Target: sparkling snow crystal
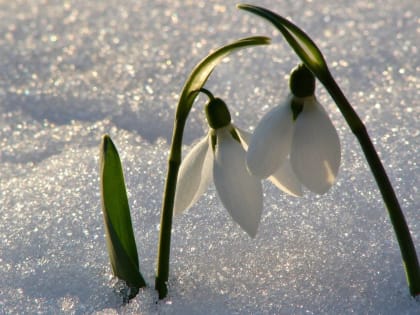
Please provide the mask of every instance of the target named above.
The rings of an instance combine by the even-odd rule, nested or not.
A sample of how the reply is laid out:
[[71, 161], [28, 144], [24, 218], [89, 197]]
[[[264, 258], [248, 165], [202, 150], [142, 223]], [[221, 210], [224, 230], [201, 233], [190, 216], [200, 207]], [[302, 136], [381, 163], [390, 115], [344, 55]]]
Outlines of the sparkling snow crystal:
[[[234, 54], [216, 68], [205, 86], [227, 102], [235, 125], [252, 132], [261, 117], [287, 96], [288, 72], [299, 62], [292, 51], [272, 25], [236, 8], [234, 1], [126, 0], [66, 1], [0, 1], [0, 314], [376, 314], [419, 314], [420, 304], [409, 296], [399, 250], [385, 207], [358, 143], [330, 98], [319, 83], [317, 94], [338, 131], [342, 145], [342, 162], [336, 183], [327, 194], [320, 197], [305, 190], [304, 198], [295, 198], [282, 193], [266, 180], [263, 185], [264, 208], [257, 236], [253, 240], [232, 221], [216, 196], [214, 186], [188, 211], [174, 219], [168, 297], [160, 302], [153, 287], [161, 203], [175, 108], [182, 86], [195, 64], [213, 50], [239, 38], [254, 35], [266, 35], [274, 38], [271, 46], [250, 48]], [[266, 7], [292, 19], [316, 41], [324, 53], [333, 74], [366, 125], [397, 193], [419, 253], [420, 247], [419, 149], [420, 145], [419, 68], [419, 4], [413, 0], [356, 1], [286, 1], [256, 0], [251, 3]], [[106, 249], [99, 189], [99, 144], [104, 133], [109, 133], [118, 148], [124, 168], [141, 268], [148, 284], [129, 304], [123, 306], [117, 281], [113, 278]], [[206, 132], [203, 97], [199, 97], [188, 120], [184, 140], [186, 153]]]

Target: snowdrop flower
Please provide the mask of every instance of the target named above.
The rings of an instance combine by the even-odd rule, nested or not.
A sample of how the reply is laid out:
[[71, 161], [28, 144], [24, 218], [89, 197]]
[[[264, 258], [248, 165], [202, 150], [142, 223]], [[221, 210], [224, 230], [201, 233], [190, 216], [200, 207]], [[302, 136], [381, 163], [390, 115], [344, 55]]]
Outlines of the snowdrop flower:
[[263, 202], [261, 181], [249, 173], [246, 166], [246, 155], [244, 139], [247, 135], [231, 123], [231, 117], [226, 105], [221, 99], [213, 97], [209, 91], [202, 89], [211, 99], [206, 106], [206, 112], [208, 123], [211, 128], [207, 135], [193, 147], [191, 151], [187, 154], [180, 167], [174, 204], [174, 213], [178, 214], [192, 206], [206, 190], [213, 177], [217, 193], [225, 207], [231, 216], [251, 237], [255, 237], [262, 213]]
[[264, 178], [269, 176], [278, 177], [280, 182], [286, 179], [296, 184], [294, 194], [298, 195], [302, 192], [299, 183], [313, 192], [320, 194], [327, 192], [334, 182], [337, 175], [341, 157], [340, 144], [337, 132], [324, 109], [318, 102], [314, 94], [315, 86], [315, 78], [303, 64], [292, 71], [290, 82], [291, 94], [285, 103], [271, 110], [261, 121], [256, 128], [249, 145], [247, 156], [247, 165], [251, 173], [260, 178]]

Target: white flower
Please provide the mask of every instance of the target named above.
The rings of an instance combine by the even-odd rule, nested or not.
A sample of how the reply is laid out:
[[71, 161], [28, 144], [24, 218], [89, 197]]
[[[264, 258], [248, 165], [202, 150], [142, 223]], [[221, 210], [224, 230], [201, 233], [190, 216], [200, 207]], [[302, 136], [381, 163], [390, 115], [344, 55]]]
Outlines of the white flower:
[[212, 178], [213, 178], [216, 190], [224, 206], [232, 217], [251, 237], [255, 237], [261, 217], [263, 204], [261, 181], [249, 173], [246, 166], [246, 155], [244, 138], [246, 134], [230, 123], [223, 127], [215, 129], [211, 129], [207, 136], [197, 143], [186, 156], [180, 167], [174, 204], [174, 213], [178, 214], [192, 206], [207, 189]]
[[[288, 178], [299, 186], [299, 182], [313, 192], [323, 194], [331, 187], [334, 182], [338, 172], [341, 157], [340, 142], [337, 132], [325, 111], [313, 95], [302, 97], [298, 97], [291, 95], [286, 102], [270, 111], [261, 121], [256, 128], [249, 145], [247, 156], [247, 165], [251, 173], [260, 178], [271, 176], [275, 178], [280, 175], [280, 183]], [[291, 193], [298, 195], [300, 187]], [[290, 173], [285, 175], [285, 170]]]

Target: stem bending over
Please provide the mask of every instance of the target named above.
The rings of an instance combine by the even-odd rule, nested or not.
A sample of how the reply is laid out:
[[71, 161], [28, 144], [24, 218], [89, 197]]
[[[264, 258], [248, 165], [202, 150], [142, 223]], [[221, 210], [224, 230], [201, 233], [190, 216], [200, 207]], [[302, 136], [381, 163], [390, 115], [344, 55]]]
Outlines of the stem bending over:
[[320, 81], [325, 87], [335, 102], [361, 146], [379, 188], [384, 201], [399, 244], [410, 292], [412, 296], [420, 295], [420, 268], [414, 244], [411, 237], [409, 229], [395, 193], [388, 177], [363, 123], [346, 98], [332, 76], [329, 70], [322, 54], [318, 48], [308, 35], [295, 25], [286, 19], [264, 8], [246, 4], [239, 4], [238, 8], [251, 12], [271, 22], [282, 34], [306, 66]]
[[167, 284], [169, 273], [170, 245], [174, 201], [178, 172], [181, 161], [181, 153], [183, 133], [186, 121], [191, 108], [199, 90], [203, 87], [209, 76], [218, 63], [232, 52], [240, 48], [258, 45], [266, 45], [270, 43], [270, 39], [262, 36], [245, 38], [237, 41], [220, 48], [202, 60], [192, 71], [183, 88], [177, 107], [169, 159], [168, 164], [168, 170], [164, 193], [161, 217], [160, 230], [157, 264], [157, 273], [155, 281], [155, 287], [159, 294], [160, 299], [166, 297], [167, 293]]

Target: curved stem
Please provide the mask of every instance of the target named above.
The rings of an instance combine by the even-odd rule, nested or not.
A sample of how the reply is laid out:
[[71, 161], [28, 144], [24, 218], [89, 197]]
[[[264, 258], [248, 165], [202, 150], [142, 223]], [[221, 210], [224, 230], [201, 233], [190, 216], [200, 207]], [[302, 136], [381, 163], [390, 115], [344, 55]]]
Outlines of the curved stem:
[[[164, 193], [160, 227], [158, 255], [158, 261], [157, 274], [155, 280], [155, 287], [159, 295], [159, 299], [162, 299], [166, 297], [168, 291], [167, 284], [169, 273], [170, 249], [173, 211], [178, 173], [182, 158], [182, 143], [183, 133], [186, 122], [186, 115], [185, 118], [179, 118], [175, 119], [169, 158], [168, 163], [168, 170]], [[202, 92], [208, 96], [211, 101], [215, 99], [212, 93], [208, 90], [202, 87], [200, 89], [190, 92], [195, 96], [200, 92]]]
[[387, 208], [389, 216], [395, 232], [402, 256], [404, 267], [409, 288], [411, 295], [415, 296], [420, 294], [420, 268], [414, 244], [411, 237], [410, 232], [403, 213], [390, 181], [366, 130], [365, 126], [349, 103], [329, 71], [320, 79], [320, 80], [336, 103], [352, 131], [358, 140], [361, 146], [375, 179]]
[[201, 88], [196, 92], [201, 92], [207, 95], [210, 100], [214, 100], [215, 99], [213, 95], [210, 91], [205, 88]]
[[167, 294], [167, 285], [169, 270], [170, 247], [174, 201], [179, 167], [181, 162], [181, 156], [183, 132], [188, 115], [198, 93], [205, 83], [217, 64], [221, 62], [224, 58], [237, 49], [259, 45], [266, 45], [270, 43], [270, 39], [266, 37], [257, 36], [240, 39], [227, 45], [223, 46], [206, 57], [193, 69], [182, 90], [176, 111], [172, 141], [168, 165], [168, 169], [163, 200], [158, 248], [157, 267], [157, 274], [155, 280], [155, 287], [159, 294], [159, 299], [163, 299]]
[[320, 50], [308, 35], [293, 23], [273, 12], [262, 7], [245, 4], [239, 4], [238, 8], [251, 12], [264, 18], [271, 22], [282, 34], [293, 49], [303, 62], [323, 84], [336, 103], [351, 129], [357, 138], [360, 144], [377, 183], [385, 203], [400, 247], [408, 284], [411, 295], [415, 296], [420, 294], [420, 268], [415, 248], [403, 213], [401, 209], [394, 191], [383, 166], [366, 130], [364, 125], [342, 92], [333, 78], [329, 70], [325, 60]]

